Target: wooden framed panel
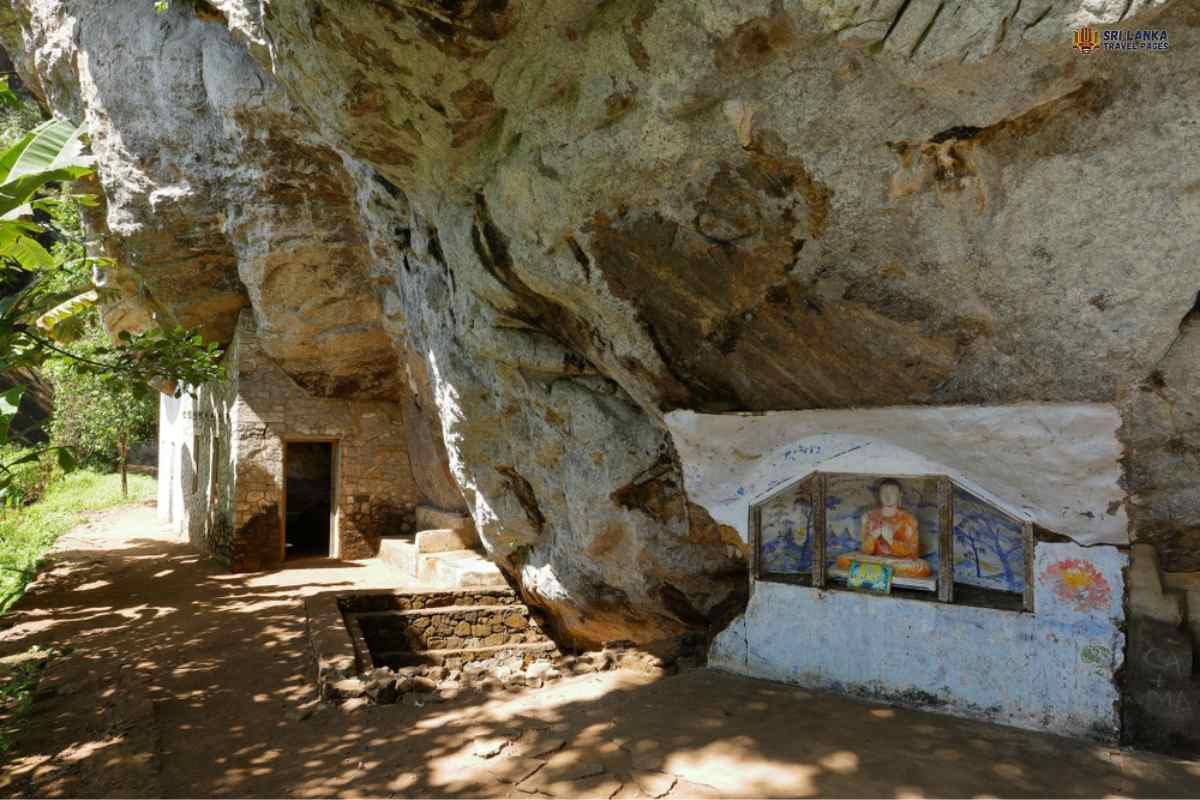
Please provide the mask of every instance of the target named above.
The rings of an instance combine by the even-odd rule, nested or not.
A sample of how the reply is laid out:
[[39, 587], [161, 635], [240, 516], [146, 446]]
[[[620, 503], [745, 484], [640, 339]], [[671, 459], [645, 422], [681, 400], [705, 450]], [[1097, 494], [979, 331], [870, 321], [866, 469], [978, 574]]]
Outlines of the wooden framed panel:
[[[752, 579], [829, 589], [838, 588], [848, 572], [842, 563], [860, 549], [865, 561], [898, 563], [892, 586], [906, 597], [1016, 611], [1033, 612], [1033, 575], [1034, 535], [1032, 525], [953, 481], [948, 475], [828, 472], [817, 471], [782, 484], [757, 499], [748, 508], [748, 533], [752, 551], [750, 568]], [[877, 518], [882, 487], [889, 482], [897, 485], [905, 517], [899, 528], [919, 537], [917, 553], [893, 548], [892, 528]], [[912, 561], [926, 562], [922, 574]], [[880, 537], [890, 546], [879, 552]], [[937, 581], [929, 568], [937, 568]]]
[[937, 589], [939, 602], [952, 603], [954, 596], [954, 534], [953, 483], [948, 477], [941, 477], [938, 483], [939, 509], [940, 513], [938, 562], [939, 570]]
[[818, 481], [815, 476], [807, 476], [803, 479], [789, 482], [768, 496], [753, 503], [749, 510], [749, 529], [752, 548], [753, 575], [756, 580], [806, 584], [811, 582], [811, 577], [817, 563], [815, 554], [820, 540], [820, 525], [817, 515], [816, 497]]
[[1025, 520], [1022, 524], [1022, 532], [1024, 544], [1024, 576], [1025, 580], [1023, 602], [1024, 610], [1031, 613], [1035, 611], [1034, 604], [1034, 574], [1035, 544], [1033, 524]]
[[826, 504], [827, 492], [827, 477], [823, 474], [817, 474], [812, 486], [814, 510], [813, 523], [814, 538], [813, 543], [813, 570], [812, 574], [813, 586], [820, 589], [826, 588], [827, 582], [826, 546], [827, 540]]

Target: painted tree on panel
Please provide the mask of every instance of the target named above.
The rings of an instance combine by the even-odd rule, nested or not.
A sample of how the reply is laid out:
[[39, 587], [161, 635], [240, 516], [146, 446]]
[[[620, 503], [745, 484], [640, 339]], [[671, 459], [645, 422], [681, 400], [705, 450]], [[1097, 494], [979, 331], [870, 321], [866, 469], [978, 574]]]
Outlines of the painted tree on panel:
[[978, 498], [964, 491], [956, 489], [954, 498], [955, 578], [957, 582], [1014, 592], [1024, 591], [1024, 542], [1020, 525]]

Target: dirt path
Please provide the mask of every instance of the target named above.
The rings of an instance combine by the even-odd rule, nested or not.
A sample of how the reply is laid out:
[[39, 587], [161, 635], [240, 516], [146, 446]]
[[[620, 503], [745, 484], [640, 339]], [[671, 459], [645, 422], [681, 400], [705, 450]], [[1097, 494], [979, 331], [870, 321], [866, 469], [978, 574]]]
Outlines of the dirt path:
[[444, 705], [377, 707], [349, 714], [315, 703], [304, 635], [303, 594], [335, 588], [388, 584], [391, 574], [371, 564], [312, 562], [267, 575], [229, 575], [160, 529], [151, 507], [115, 511], [63, 537], [47, 569], [13, 612], [0, 620], [0, 657], [38, 644], [70, 649], [48, 667], [18, 750], [0, 778], [0, 794], [23, 796], [494, 796], [677, 797], [753, 795], [921, 796], [1200, 795], [1200, 765], [935, 715], [879, 707], [704, 670], [660, 680], [624, 671], [581, 676], [542, 689], [488, 698], [468, 696]]

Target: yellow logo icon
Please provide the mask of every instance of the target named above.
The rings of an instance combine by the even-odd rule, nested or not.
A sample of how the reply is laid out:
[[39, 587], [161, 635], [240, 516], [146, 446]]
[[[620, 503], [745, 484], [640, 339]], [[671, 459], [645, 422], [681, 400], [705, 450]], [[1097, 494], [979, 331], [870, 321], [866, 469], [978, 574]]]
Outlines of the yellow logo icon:
[[1080, 53], [1086, 54], [1098, 48], [1099, 44], [1099, 34], [1095, 29], [1088, 27], [1084, 27], [1074, 31], [1073, 37], [1073, 48]]

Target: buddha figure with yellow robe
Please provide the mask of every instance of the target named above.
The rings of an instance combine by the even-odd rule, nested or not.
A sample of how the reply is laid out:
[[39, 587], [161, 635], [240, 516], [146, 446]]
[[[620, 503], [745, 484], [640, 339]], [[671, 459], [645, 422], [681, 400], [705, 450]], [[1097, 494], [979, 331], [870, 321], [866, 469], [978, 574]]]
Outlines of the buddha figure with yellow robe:
[[902, 488], [898, 481], [887, 479], [881, 482], [878, 489], [880, 505], [863, 515], [860, 520], [860, 552], [845, 553], [838, 557], [836, 565], [840, 569], [848, 569], [854, 560], [892, 565], [894, 575], [918, 578], [928, 577], [932, 572], [930, 564], [920, 557], [919, 528], [917, 518], [900, 507]]

